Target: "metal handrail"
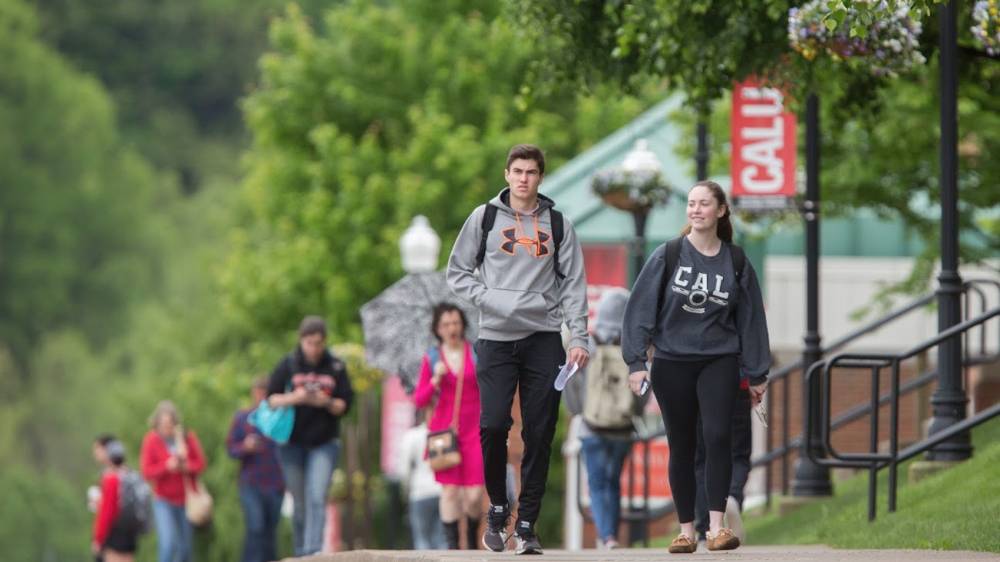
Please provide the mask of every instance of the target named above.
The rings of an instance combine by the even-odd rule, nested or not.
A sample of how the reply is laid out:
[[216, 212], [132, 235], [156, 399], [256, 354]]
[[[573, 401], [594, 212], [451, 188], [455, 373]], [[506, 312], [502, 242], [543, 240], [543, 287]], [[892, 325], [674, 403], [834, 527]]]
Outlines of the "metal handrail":
[[[820, 443], [813, 442], [812, 416], [807, 416], [804, 433], [806, 454], [816, 464], [829, 467], [869, 468], [868, 518], [871, 522], [876, 518], [877, 474], [880, 469], [889, 467], [889, 512], [896, 512], [898, 483], [898, 464], [962, 432], [1000, 415], [1000, 403], [902, 450], [898, 450], [899, 430], [900, 365], [904, 361], [914, 357], [956, 336], [966, 336], [970, 330], [1000, 316], [1000, 307], [995, 307], [985, 313], [955, 325], [899, 354], [843, 353], [815, 363], [806, 372], [804, 385], [811, 385], [816, 376], [820, 377], [821, 398], [820, 407]], [[832, 394], [832, 369], [837, 368], [867, 368], [871, 370], [871, 404], [870, 451], [866, 453], [842, 453], [831, 444], [832, 424], [830, 417]], [[889, 453], [878, 453], [880, 391], [880, 371], [885, 368], [891, 368]]]
[[[780, 459], [782, 468], [781, 493], [787, 496], [789, 489], [789, 454], [801, 448], [802, 436], [791, 437], [789, 423], [790, 400], [789, 383], [790, 374], [803, 369], [803, 360], [799, 359], [778, 369], [769, 376], [769, 384], [774, 385], [781, 383], [782, 416], [780, 445], [773, 447], [774, 429], [769, 425], [766, 430], [765, 452], [752, 460], [751, 467], [756, 468], [761, 466], [765, 467], [765, 481], [766, 504], [770, 508], [773, 478], [773, 462]], [[916, 298], [903, 306], [837, 339], [820, 349], [821, 356], [841, 348], [875, 331], [916, 310], [925, 307], [936, 300], [937, 294], [933, 292]], [[980, 285], [993, 286], [1000, 295], [1000, 281], [984, 278], [964, 279], [962, 293], [965, 298], [964, 317], [968, 318], [970, 303], [970, 293], [975, 293], [979, 300], [980, 313], [985, 312], [987, 301], [986, 295]], [[1000, 337], [998, 337], [998, 352], [986, 354], [986, 330], [981, 330], [980, 335], [980, 355], [971, 355], [969, 345], [963, 346], [963, 366], [969, 366], [992, 362], [1000, 359]], [[834, 430], [870, 412], [872, 405], [864, 404], [847, 411], [853, 417], [840, 423], [840, 417], [834, 420]], [[936, 379], [930, 372], [918, 377], [919, 385], [910, 380], [900, 389], [904, 393], [926, 386]], [[773, 392], [767, 392], [764, 397], [768, 411], [773, 413]], [[888, 401], [888, 396], [879, 399], [880, 406]]]

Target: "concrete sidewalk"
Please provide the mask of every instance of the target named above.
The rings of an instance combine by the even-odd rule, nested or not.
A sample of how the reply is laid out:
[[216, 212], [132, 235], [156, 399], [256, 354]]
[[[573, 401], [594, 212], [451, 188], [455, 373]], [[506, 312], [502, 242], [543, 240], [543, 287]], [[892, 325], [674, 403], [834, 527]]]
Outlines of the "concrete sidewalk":
[[771, 560], [784, 561], [861, 561], [865, 560], [902, 562], [989, 560], [1000, 560], [1000, 555], [965, 551], [901, 550], [839, 550], [821, 546], [776, 546], [744, 546], [734, 551], [722, 552], [711, 552], [701, 549], [694, 555], [671, 555], [663, 548], [637, 549], [620, 549], [611, 551], [584, 550], [580, 551], [548, 550], [543, 557], [516, 558], [512, 552], [494, 553], [481, 550], [477, 551], [385, 551], [365, 550], [298, 558], [296, 562], [493, 562], [503, 560], [536, 560], [540, 562], [655, 561], [694, 559], [700, 561], [719, 560], [734, 561], [738, 560], [759, 561]]

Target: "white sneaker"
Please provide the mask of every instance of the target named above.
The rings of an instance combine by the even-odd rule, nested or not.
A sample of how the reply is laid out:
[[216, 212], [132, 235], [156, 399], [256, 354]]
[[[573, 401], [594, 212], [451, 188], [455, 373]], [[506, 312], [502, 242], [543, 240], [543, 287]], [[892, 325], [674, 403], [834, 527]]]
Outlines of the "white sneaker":
[[610, 550], [620, 548], [620, 544], [618, 542], [615, 538], [609, 538], [605, 540], [598, 538], [596, 540], [596, 550]]
[[726, 526], [732, 530], [735, 535], [739, 538], [741, 544], [745, 544], [746, 534], [741, 515], [739, 503], [733, 496], [728, 496], [725, 513]]

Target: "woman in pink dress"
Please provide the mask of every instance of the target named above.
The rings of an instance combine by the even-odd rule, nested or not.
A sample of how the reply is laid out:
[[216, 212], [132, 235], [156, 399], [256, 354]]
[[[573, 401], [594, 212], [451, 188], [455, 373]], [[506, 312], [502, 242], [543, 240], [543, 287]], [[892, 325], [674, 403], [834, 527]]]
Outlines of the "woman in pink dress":
[[432, 331], [441, 345], [425, 354], [422, 363], [419, 381], [414, 394], [416, 407], [423, 408], [433, 403], [433, 410], [428, 425], [429, 432], [446, 430], [453, 422], [459, 377], [463, 377], [457, 427], [456, 431], [462, 460], [458, 465], [435, 473], [436, 480], [443, 486], [440, 502], [440, 514], [450, 550], [459, 548], [459, 519], [464, 515], [467, 521], [467, 548], [476, 550], [479, 522], [481, 517], [484, 476], [479, 427], [480, 409], [480, 396], [476, 376], [475, 359], [471, 344], [465, 339], [467, 320], [461, 309], [452, 303], [440, 303], [433, 310]]

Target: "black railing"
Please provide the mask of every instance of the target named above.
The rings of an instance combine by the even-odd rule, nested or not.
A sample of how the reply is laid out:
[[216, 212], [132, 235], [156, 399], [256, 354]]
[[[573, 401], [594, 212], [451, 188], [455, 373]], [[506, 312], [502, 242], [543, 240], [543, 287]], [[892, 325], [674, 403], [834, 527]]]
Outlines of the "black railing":
[[[781, 493], [786, 496], [789, 491], [790, 458], [792, 453], [801, 450], [802, 436], [792, 437], [790, 433], [790, 376], [804, 368], [800, 359], [778, 369], [769, 376], [771, 391], [765, 394], [766, 410], [774, 413], [774, 390], [780, 387], [781, 403], [780, 445], [774, 446], [775, 428], [770, 424], [765, 430], [765, 452], [753, 459], [752, 468], [765, 467], [765, 491], [767, 508], [771, 506], [774, 483], [774, 461], [781, 461]], [[822, 348], [824, 355], [838, 350], [918, 310], [923, 309], [936, 301], [937, 293], [930, 293], [917, 298], [897, 309], [845, 335]], [[992, 279], [967, 279], [963, 284], [963, 318], [967, 318], [975, 309], [984, 314], [988, 305], [988, 298], [983, 286], [991, 286], [1000, 296], [1000, 281]], [[998, 334], [998, 345], [994, 351], [989, 352], [986, 330], [980, 330], [978, 345], [973, 348], [969, 332], [965, 333], [963, 360], [965, 366], [994, 362], [1000, 358], [1000, 334]], [[832, 429], [837, 429], [868, 414], [872, 409], [872, 404], [861, 404], [840, 415], [832, 421]], [[925, 387], [937, 380], [936, 371], [929, 371], [902, 385], [900, 392], [905, 393]], [[887, 395], [880, 397], [879, 404], [887, 404], [891, 397]]]
[[[1000, 307], [996, 307], [984, 313], [954, 326], [900, 354], [842, 353], [812, 365], [806, 374], [805, 384], [812, 384], [817, 376], [821, 390], [820, 435], [821, 443], [812, 443], [811, 418], [807, 417], [804, 433], [807, 453], [813, 462], [827, 467], [864, 468], [869, 469], [868, 518], [874, 521], [877, 511], [877, 476], [880, 469], [888, 467], [888, 512], [894, 512], [897, 506], [898, 472], [899, 464], [958, 434], [1000, 415], [1000, 403], [900, 451], [899, 446], [899, 399], [902, 394], [900, 380], [901, 363], [925, 352], [956, 336], [968, 337], [969, 330], [985, 325], [991, 319], [1000, 317]], [[831, 443], [833, 427], [831, 416], [832, 372], [834, 368], [855, 369], [871, 369], [870, 430], [870, 451], [863, 453], [846, 453], [838, 451]], [[887, 453], [879, 453], [879, 415], [881, 370], [891, 369], [889, 400], [889, 449]]]
[[[766, 428], [765, 451], [752, 460], [752, 468], [765, 467], [766, 504], [770, 508], [773, 483], [773, 463], [780, 459], [782, 466], [782, 494], [787, 495], [789, 488], [789, 465], [791, 453], [801, 450], [803, 436], [790, 437], [789, 379], [791, 374], [802, 369], [801, 359], [777, 370], [769, 376], [771, 388], [780, 383], [782, 387], [781, 445], [774, 448], [774, 429], [771, 424]], [[642, 505], [635, 505], [635, 466], [629, 461], [627, 495], [629, 501], [620, 518], [630, 523], [630, 542], [641, 539], [647, 547], [649, 543], [649, 526], [652, 522], [675, 511], [672, 502], [655, 509], [650, 508], [649, 472], [650, 443], [666, 434], [662, 424], [657, 430], [633, 436], [632, 444], [641, 443], [644, 449]], [[880, 394], [877, 385], [873, 386], [876, 399], [850, 408], [831, 420], [827, 400], [824, 420], [830, 420], [825, 426], [831, 432], [874, 412], [876, 419], [879, 407], [889, 404], [897, 408], [899, 396], [927, 386], [937, 380], [937, 372], [931, 369], [900, 385], [896, 371], [896, 383], [888, 394]], [[935, 302], [937, 294], [931, 293], [918, 298], [832, 342], [823, 348], [824, 355], [835, 351], [904, 317]], [[986, 312], [989, 300], [982, 286], [992, 286], [1000, 294], [1000, 281], [989, 279], [968, 279], [963, 284], [963, 318], [968, 318], [972, 310], [978, 310], [980, 318]], [[963, 347], [963, 362], [965, 366], [994, 362], [1000, 358], [1000, 329], [996, 349], [991, 352], [987, 344], [987, 330], [980, 330], [977, 347], [971, 346], [970, 329], [961, 330], [965, 339]], [[585, 520], [592, 521], [592, 514], [582, 502], [582, 460], [577, 459], [577, 507]], [[932, 436], [923, 442], [929, 448], [961, 431], [949, 429]], [[766, 405], [769, 412], [773, 411], [774, 390], [765, 394]], [[900, 462], [922, 452], [927, 448], [903, 457], [910, 449], [900, 452]], [[978, 415], [961, 423], [963, 427], [981, 417]], [[810, 367], [810, 372], [826, 362], [820, 361]], [[972, 294], [978, 299], [973, 303]], [[895, 493], [893, 488], [893, 510]], [[869, 467], [868, 462], [861, 467]]]

